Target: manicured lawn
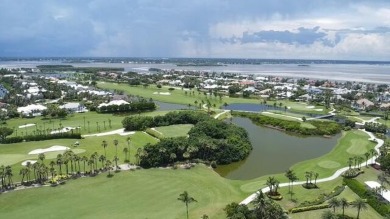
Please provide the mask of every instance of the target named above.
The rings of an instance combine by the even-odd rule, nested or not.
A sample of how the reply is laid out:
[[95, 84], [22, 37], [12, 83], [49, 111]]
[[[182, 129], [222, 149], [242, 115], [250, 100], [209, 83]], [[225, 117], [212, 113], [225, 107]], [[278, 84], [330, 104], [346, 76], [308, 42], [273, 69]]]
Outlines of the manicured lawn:
[[[209, 96], [206, 97], [201, 91], [199, 95], [198, 90], [192, 90], [196, 93], [189, 95], [190, 91], [187, 89], [187, 96], [185, 93], [186, 91], [179, 88], [177, 88], [173, 91], [169, 91], [170, 86], [164, 86], [160, 89], [155, 86], [150, 86], [146, 88], [142, 86], [130, 86], [126, 84], [120, 84], [104, 82], [105, 83], [98, 83], [98, 87], [106, 89], [111, 89], [122, 90], [128, 94], [137, 95], [147, 98], [151, 98], [155, 100], [163, 102], [181, 104], [185, 105], [190, 104], [194, 106], [194, 102], [197, 101], [199, 105], [203, 100], [205, 104], [209, 99], [212, 105], [216, 103], [217, 107], [222, 106], [224, 102], [228, 103], [258, 103], [260, 100], [252, 99], [235, 98], [223, 97], [220, 101], [219, 97]], [[153, 94], [156, 92], [169, 93], [171, 94], [169, 95]]]
[[[130, 86], [126, 84], [121, 84], [105, 82], [98, 83], [98, 87], [105, 89], [118, 90], [122, 90], [128, 94], [137, 95], [147, 98], [151, 98], [162, 102], [182, 104], [187, 105], [187, 104], [196, 105], [193, 103], [197, 100], [198, 104], [202, 102], [202, 100], [206, 103], [208, 99], [212, 105], [214, 104], [218, 107], [222, 106], [225, 102], [229, 104], [234, 103], [259, 103], [263, 101], [256, 98], [246, 99], [248, 98], [232, 98], [227, 96], [223, 96], [221, 100], [217, 97], [211, 96], [211, 98], [208, 94], [207, 98], [202, 92], [198, 93], [198, 91], [194, 90], [194, 95], [189, 95], [190, 91], [187, 89], [187, 95], [185, 94], [186, 90], [181, 90], [181, 88], [177, 88], [173, 91], [169, 91], [169, 86], [164, 86], [160, 89], [153, 85], [146, 88], [142, 86]], [[282, 107], [287, 106], [292, 111], [307, 113], [325, 114], [329, 111], [322, 106], [312, 106], [305, 103], [299, 102], [294, 102], [287, 100], [279, 100], [277, 101], [267, 101], [267, 105], [273, 105], [274, 102], [276, 102], [278, 107], [280, 103], [282, 103]], [[171, 94], [169, 95], [153, 94], [157, 92], [165, 93], [169, 92]]]
[[262, 113], [262, 115], [271, 117], [285, 120], [289, 121], [293, 121], [300, 122], [301, 127], [304, 127], [309, 129], [313, 129], [317, 128], [313, 125], [312, 124], [300, 121], [300, 118], [302, 118], [296, 115], [298, 114], [286, 113], [277, 113], [274, 112], [270, 113]]
[[180, 193], [186, 191], [198, 201], [189, 205], [190, 218], [199, 218], [205, 213], [211, 218], [226, 218], [222, 208], [234, 201], [239, 202], [247, 195], [239, 191], [238, 181], [231, 181], [223, 178], [210, 169], [203, 166], [199, 166], [190, 170], [155, 169], [131, 171], [122, 171], [109, 180], [105, 173], [93, 178], [85, 178], [68, 181], [66, 185], [55, 187], [48, 187], [18, 191], [2, 194], [0, 200], [0, 214], [2, 218], [104, 218], [185, 218], [185, 204], [177, 200]]
[[282, 103], [282, 108], [285, 106], [289, 107], [289, 110], [297, 112], [308, 113], [321, 114], [325, 114], [329, 112], [324, 106], [308, 105], [307, 103], [301, 102], [295, 102], [287, 100], [279, 100], [275, 101], [267, 101], [268, 106], [269, 105], [273, 105], [275, 102], [277, 106], [280, 106], [280, 103]]
[[338, 143], [331, 152], [323, 156], [314, 159], [301, 162], [292, 166], [292, 169], [296, 172], [298, 176], [301, 180], [305, 180], [304, 175], [306, 171], [314, 171], [318, 173], [320, 178], [328, 177], [334, 173], [338, 169], [348, 166], [347, 162], [350, 157], [359, 156], [363, 156], [364, 158], [364, 153], [368, 151], [376, 145], [375, 143], [368, 141], [369, 136], [365, 133], [361, 131], [357, 130], [347, 132], [343, 132], [343, 137], [339, 139]]
[[[8, 120], [6, 126], [14, 129], [13, 136], [22, 136], [26, 134], [32, 134], [36, 133], [38, 129], [41, 130], [49, 130], [49, 132], [52, 130], [57, 130], [60, 126], [65, 127], [81, 127], [80, 130], [81, 134], [99, 133], [98, 127], [100, 128], [100, 132], [104, 132], [118, 129], [123, 128], [122, 121], [126, 116], [133, 115], [137, 116], [138, 114], [125, 114], [121, 115], [105, 114], [93, 112], [87, 112], [85, 113], [77, 113], [68, 115], [66, 118], [60, 119], [51, 119], [50, 117], [44, 118], [42, 116], [31, 118], [16, 118]], [[152, 112], [146, 112], [139, 115], [143, 116], [151, 116], [164, 115], [169, 111], [154, 111]], [[19, 127], [27, 124], [36, 124], [32, 126], [20, 128]]]
[[[292, 214], [290, 215], [292, 219], [308, 219], [321, 218], [322, 213], [327, 210], [331, 210], [333, 213], [333, 209], [329, 208], [330, 209], [325, 209], [310, 211]], [[360, 218], [363, 219], [382, 219], [383, 217], [376, 212], [372, 207], [368, 205], [366, 210], [362, 210], [360, 214]], [[345, 214], [354, 218], [356, 218], [357, 214], [357, 209], [352, 207], [353, 206], [349, 206], [349, 207], [345, 209]], [[338, 214], [342, 214], [342, 209], [337, 207], [336, 212]]]
[[385, 120], [381, 118], [381, 119], [376, 120], [376, 121], [386, 125], [389, 129], [390, 125], [390, 120]]
[[161, 133], [164, 137], [168, 138], [172, 137], [176, 137], [187, 136], [188, 134], [188, 133], [193, 126], [192, 124], [182, 124], [180, 125], [172, 125], [168, 126], [156, 127], [155, 130]]
[[[12, 165], [14, 175], [13, 179], [16, 183], [21, 180], [21, 176], [19, 175], [19, 171], [21, 168], [21, 162], [27, 159], [37, 160], [38, 155], [28, 155], [29, 152], [35, 149], [42, 148], [47, 148], [56, 145], [66, 146], [69, 147], [81, 156], [89, 156], [95, 152], [101, 155], [105, 153], [101, 143], [105, 140], [108, 145], [106, 149], [107, 158], [112, 160], [114, 158], [116, 151], [114, 144], [114, 139], [118, 140], [118, 151], [119, 163], [123, 163], [124, 157], [123, 148], [127, 146], [127, 138], [130, 137], [130, 160], [133, 164], [135, 161], [135, 155], [138, 148], [150, 143], [154, 144], [158, 141], [149, 135], [142, 132], [136, 132], [135, 134], [126, 136], [114, 135], [95, 137], [86, 137], [86, 138], [77, 140], [73, 139], [61, 139], [33, 142], [27, 142], [11, 144], [4, 144], [0, 145], [0, 164], [8, 165]], [[59, 152], [51, 152], [45, 153], [46, 157], [45, 162], [48, 165], [53, 158], [54, 160]], [[76, 148], [72, 146], [76, 141], [79, 141], [80, 145]]]

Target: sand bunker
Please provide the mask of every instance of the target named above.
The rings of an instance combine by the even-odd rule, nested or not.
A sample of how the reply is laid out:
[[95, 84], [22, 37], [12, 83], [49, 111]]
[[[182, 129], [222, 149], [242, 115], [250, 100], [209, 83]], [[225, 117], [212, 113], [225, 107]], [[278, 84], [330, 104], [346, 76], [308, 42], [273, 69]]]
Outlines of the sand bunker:
[[37, 124], [24, 124], [26, 125], [22, 125], [17, 128], [24, 128], [34, 126]]
[[29, 161], [32, 165], [33, 164], [37, 162], [37, 160], [27, 160], [25, 161], [24, 161], [20, 164], [23, 166], [27, 166], [27, 164]]
[[134, 131], [126, 132], [124, 128], [121, 129], [115, 130], [102, 133], [98, 133], [94, 134], [83, 135], [83, 137], [87, 137], [102, 136], [118, 134], [122, 136], [131, 135], [136, 133]]
[[171, 95], [171, 93], [167, 92], [155, 92], [152, 94], [166, 95]]
[[65, 133], [75, 129], [77, 128], [69, 127], [64, 127], [63, 129], [54, 131], [51, 131], [50, 134], [54, 134]]
[[315, 106], [306, 106], [306, 108], [311, 109], [315, 108]]
[[60, 151], [64, 151], [69, 149], [71, 148], [63, 146], [55, 145], [49, 148], [43, 149], [36, 149], [32, 151], [31, 151], [27, 154], [31, 155], [43, 153], [49, 152]]
[[315, 111], [323, 111], [323, 109], [315, 109]]

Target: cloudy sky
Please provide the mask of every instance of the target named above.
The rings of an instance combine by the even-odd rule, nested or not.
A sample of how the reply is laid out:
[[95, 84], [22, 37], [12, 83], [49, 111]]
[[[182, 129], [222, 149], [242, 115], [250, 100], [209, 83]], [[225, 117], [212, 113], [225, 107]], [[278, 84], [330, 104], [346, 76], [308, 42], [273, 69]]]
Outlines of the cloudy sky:
[[68, 0], [64, 1], [52, 0], [0, 0], [0, 56], [111, 56], [134, 57], [215, 57], [238, 58], [294, 58], [317, 59], [374, 60], [390, 60], [390, 0], [247, 0], [243, 1], [225, 0]]

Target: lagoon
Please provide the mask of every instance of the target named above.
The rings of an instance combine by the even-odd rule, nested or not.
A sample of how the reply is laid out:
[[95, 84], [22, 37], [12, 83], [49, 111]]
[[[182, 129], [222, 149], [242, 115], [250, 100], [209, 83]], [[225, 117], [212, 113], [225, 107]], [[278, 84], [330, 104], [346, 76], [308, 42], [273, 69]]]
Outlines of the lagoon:
[[246, 180], [255, 178], [269, 174], [281, 173], [285, 171], [294, 164], [302, 161], [319, 157], [331, 151], [336, 144], [338, 139], [341, 135], [339, 134], [330, 138], [318, 137], [306, 137], [290, 135], [284, 132], [273, 129], [258, 126], [252, 123], [250, 119], [244, 118], [236, 117], [232, 119], [233, 123], [246, 129], [253, 147], [253, 150], [246, 160], [226, 165], [221, 165], [216, 168], [216, 171], [222, 176], [226, 178], [233, 179]]

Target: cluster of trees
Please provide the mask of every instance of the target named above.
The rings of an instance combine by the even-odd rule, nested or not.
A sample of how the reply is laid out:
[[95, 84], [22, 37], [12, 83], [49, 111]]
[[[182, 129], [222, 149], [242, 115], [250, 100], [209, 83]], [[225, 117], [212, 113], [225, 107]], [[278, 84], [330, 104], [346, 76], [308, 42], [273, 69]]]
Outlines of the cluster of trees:
[[266, 196], [262, 192], [261, 189], [253, 202], [252, 203], [254, 207], [253, 209], [249, 209], [247, 205], [239, 204], [234, 202], [225, 206], [224, 210], [228, 219], [244, 218], [249, 219], [255, 219], [259, 218], [264, 219], [270, 219], [277, 218], [281, 219], [288, 218], [288, 215], [284, 213], [282, 208], [278, 204], [271, 200], [266, 198]]
[[47, 106], [47, 109], [43, 110], [41, 113], [41, 114], [45, 119], [49, 114], [52, 118], [59, 117], [57, 118], [62, 118], [66, 117], [68, 113], [66, 109], [62, 109], [56, 104], [51, 104]]
[[364, 125], [365, 130], [370, 132], [377, 133], [386, 133], [387, 131], [387, 126], [383, 124], [379, 123], [370, 122], [366, 122]]
[[163, 116], [147, 117], [134, 116], [125, 118], [122, 122], [125, 129], [129, 131], [144, 130], [147, 128], [172, 125], [177, 124], [195, 124], [189, 133], [189, 137], [169, 138], [163, 139], [155, 145], [148, 144], [144, 148], [143, 152], [139, 155], [140, 159], [140, 166], [147, 168], [167, 165], [179, 161], [187, 161], [191, 159], [200, 159], [204, 161], [214, 161], [220, 164], [226, 164], [243, 159], [248, 156], [252, 148], [247, 133], [243, 128], [217, 120], [213, 119], [203, 112], [183, 111], [171, 112]]
[[135, 102], [132, 102], [128, 104], [114, 105], [102, 106], [97, 108], [97, 112], [104, 113], [126, 112], [135, 112], [152, 111], [156, 109], [156, 104], [152, 101], [139, 101]]
[[245, 159], [249, 154], [252, 149], [247, 133], [243, 128], [217, 120], [209, 118], [210, 119], [196, 123], [189, 133], [189, 137], [169, 138], [163, 139], [155, 145], [148, 144], [144, 148], [143, 154], [140, 157], [140, 165], [146, 168], [151, 167], [164, 166], [179, 161], [187, 161], [193, 159], [199, 159], [205, 161], [214, 161], [219, 164], [226, 164]]
[[233, 116], [239, 116], [248, 118], [252, 120], [255, 124], [259, 125], [263, 125], [275, 127], [281, 129], [292, 132], [304, 135], [333, 135], [339, 133], [341, 130], [341, 126], [335, 122], [329, 121], [305, 121], [309, 123], [317, 128], [312, 129], [304, 127], [302, 127], [300, 122], [294, 121], [290, 121], [271, 117], [254, 113], [240, 112], [233, 111]]
[[209, 120], [211, 118], [203, 112], [179, 111], [180, 112], [173, 111], [175, 112], [170, 112], [163, 116], [157, 116], [153, 117], [149, 116], [145, 116], [141, 117], [137, 116], [126, 117], [122, 122], [124, 128], [128, 131], [133, 131], [144, 130], [147, 128], [155, 127], [172, 125], [179, 124], [195, 124], [201, 121]]

